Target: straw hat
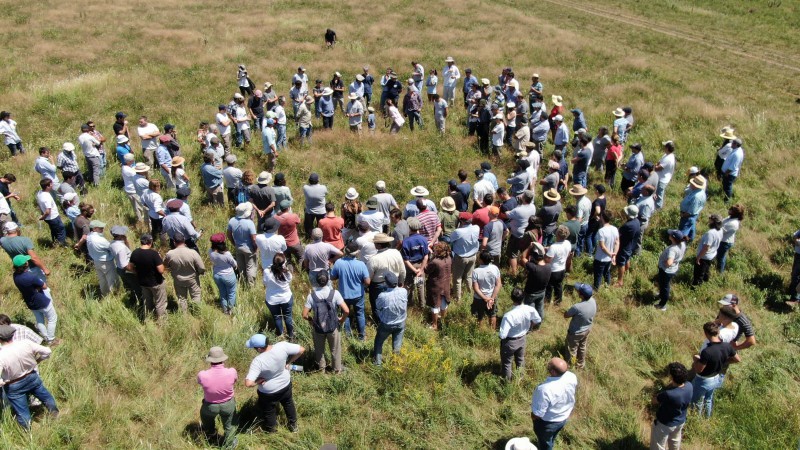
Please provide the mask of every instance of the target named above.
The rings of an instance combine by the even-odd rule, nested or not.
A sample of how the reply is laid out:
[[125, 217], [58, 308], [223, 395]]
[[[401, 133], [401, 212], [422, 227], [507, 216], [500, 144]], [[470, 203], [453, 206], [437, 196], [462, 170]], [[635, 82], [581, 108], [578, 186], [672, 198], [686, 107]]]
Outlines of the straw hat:
[[364, 81], [364, 79], [363, 75], [359, 74], [357, 75], [355, 76], [357, 77], [355, 77], [357, 81]]
[[248, 202], [244, 202], [236, 206], [235, 210], [236, 218], [241, 219], [245, 219], [250, 217], [252, 212], [252, 204]]
[[552, 102], [557, 106], [562, 106], [563, 98], [562, 96], [557, 95], [553, 95], [552, 98]]
[[443, 210], [449, 212], [455, 211], [456, 207], [455, 202], [452, 197], [448, 196], [447, 197], [443, 197], [440, 201], [440, 205], [442, 209]]
[[140, 162], [135, 164], [134, 169], [135, 172], [140, 173], [148, 172], [150, 171], [150, 167], [149, 166], [145, 164]]
[[445, 62], [455, 62], [455, 61], [452, 56], [448, 56], [445, 60]]
[[569, 189], [569, 194], [575, 196], [580, 196], [584, 195], [588, 192], [586, 188], [579, 184], [575, 184], [572, 188]]
[[176, 156], [172, 158], [171, 163], [172, 166], [178, 166], [184, 164], [185, 160], [186, 159], [180, 156]]
[[560, 194], [554, 189], [550, 188], [552, 189], [550, 189], [544, 193], [544, 198], [551, 201], [559, 201], [561, 198]]
[[329, 87], [325, 87], [322, 92], [323, 97], [324, 96], [328, 96], [333, 94], [333, 89], [332, 89]]
[[706, 179], [701, 175], [699, 175], [689, 180], [689, 184], [694, 188], [703, 190], [705, 189], [707, 184]]
[[272, 174], [266, 171], [262, 171], [259, 175], [257, 179], [257, 184], [261, 185], [265, 185], [269, 184], [272, 180]]
[[624, 117], [625, 115], [624, 111], [620, 108], [618, 108], [611, 112], [616, 117]]
[[490, 85], [490, 80], [486, 78], [482, 78], [481, 81], [482, 85], [485, 86]]
[[348, 97], [350, 100], [354, 100], [358, 99], [358, 95], [355, 93], [350, 93]]
[[375, 235], [373, 239], [373, 243], [381, 244], [384, 243], [390, 243], [394, 241], [394, 238], [387, 234], [381, 233], [379, 233]]
[[429, 191], [424, 187], [422, 186], [417, 186], [413, 188], [412, 188], [410, 192], [412, 196], [419, 197], [425, 197], [429, 195]]
[[639, 212], [639, 208], [635, 205], [629, 205], [624, 208], [623, 209], [623, 213], [630, 219], [636, 218], [637, 217]]
[[726, 129], [728, 130], [724, 130], [722, 134], [720, 134], [720, 137], [724, 139], [731, 140], [737, 139], [737, 137], [734, 133], [732, 129]]

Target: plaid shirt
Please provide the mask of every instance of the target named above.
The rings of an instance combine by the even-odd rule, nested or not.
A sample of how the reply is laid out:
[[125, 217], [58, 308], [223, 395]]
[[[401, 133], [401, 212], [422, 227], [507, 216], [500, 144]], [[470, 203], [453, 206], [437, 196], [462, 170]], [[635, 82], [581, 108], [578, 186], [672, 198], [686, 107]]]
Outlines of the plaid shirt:
[[15, 333], [13, 337], [13, 341], [17, 341], [26, 340], [33, 342], [37, 344], [42, 344], [43, 338], [29, 328], [23, 325], [15, 324], [11, 324], [11, 327], [15, 329]]
[[58, 154], [57, 159], [57, 167], [61, 169], [62, 173], [65, 172], [73, 172], [80, 173], [80, 168], [75, 155], [72, 151], [68, 156], [68, 153], [63, 151]]

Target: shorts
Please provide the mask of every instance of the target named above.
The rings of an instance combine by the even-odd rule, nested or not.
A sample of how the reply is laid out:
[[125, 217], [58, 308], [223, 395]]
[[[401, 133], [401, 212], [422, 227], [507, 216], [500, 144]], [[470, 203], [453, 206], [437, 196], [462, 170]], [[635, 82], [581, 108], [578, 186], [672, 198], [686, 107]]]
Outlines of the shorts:
[[631, 257], [631, 254], [619, 253], [616, 256], [616, 265], [619, 266], [623, 266], [628, 263]]
[[441, 308], [432, 307], [430, 311], [434, 314], [438, 314], [447, 310], [448, 306], [448, 304], [447, 300], [445, 296], [441, 296]]
[[507, 251], [510, 259], [518, 259], [522, 254], [525, 248], [521, 248], [525, 237], [518, 238], [512, 235], [508, 239]]
[[486, 309], [486, 302], [482, 299], [473, 297], [473, 301], [470, 308], [471, 314], [475, 315], [480, 322], [484, 317], [488, 317], [492, 318], [497, 316], [497, 300], [491, 309]]

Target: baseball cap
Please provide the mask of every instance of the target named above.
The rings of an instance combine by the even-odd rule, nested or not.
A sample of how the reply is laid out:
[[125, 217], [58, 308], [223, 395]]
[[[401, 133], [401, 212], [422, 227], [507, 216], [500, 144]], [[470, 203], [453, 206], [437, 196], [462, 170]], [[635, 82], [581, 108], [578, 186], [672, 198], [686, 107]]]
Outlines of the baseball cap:
[[577, 283], [573, 286], [577, 292], [584, 297], [591, 297], [593, 294], [593, 290], [592, 286], [589, 285], [584, 283]]
[[384, 277], [386, 284], [391, 287], [396, 287], [398, 284], [398, 276], [393, 272], [387, 272]]
[[116, 226], [111, 227], [111, 234], [115, 236], [122, 236], [126, 235], [128, 231], [128, 227], [124, 226], [118, 226], [120, 225]]
[[255, 334], [249, 338], [246, 342], [246, 347], [251, 348], [263, 348], [267, 347], [268, 343], [268, 337], [262, 334]]
[[32, 259], [29, 255], [18, 255], [13, 258], [12, 263], [15, 268], [21, 267], [29, 261]]
[[739, 301], [738, 297], [734, 294], [727, 294], [720, 300], [717, 302], [721, 305], [730, 306], [734, 305], [738, 305]]
[[673, 230], [668, 230], [668, 235], [673, 238], [679, 241], [683, 240], [685, 236], [684, 235], [682, 231], [675, 229], [671, 229]]
[[285, 199], [280, 202], [279, 206], [281, 210], [288, 210], [291, 205], [291, 201], [287, 199]]
[[117, 112], [115, 115], [116, 118], [124, 118], [128, 116], [123, 112], [119, 111], [121, 112]]
[[19, 228], [18, 224], [14, 222], [8, 221], [4, 226], [4, 231], [6, 232], [10, 232], [18, 230]]

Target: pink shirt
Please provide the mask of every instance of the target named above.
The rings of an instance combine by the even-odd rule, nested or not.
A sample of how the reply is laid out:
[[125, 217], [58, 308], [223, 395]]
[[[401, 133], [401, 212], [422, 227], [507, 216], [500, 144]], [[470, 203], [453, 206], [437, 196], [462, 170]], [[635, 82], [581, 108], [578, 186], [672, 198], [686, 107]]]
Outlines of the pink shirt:
[[211, 367], [198, 373], [197, 380], [204, 390], [204, 400], [209, 403], [216, 404], [225, 402], [233, 398], [234, 392], [234, 383], [238, 380], [238, 375], [235, 368], [228, 368], [221, 364], [211, 366]]

